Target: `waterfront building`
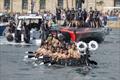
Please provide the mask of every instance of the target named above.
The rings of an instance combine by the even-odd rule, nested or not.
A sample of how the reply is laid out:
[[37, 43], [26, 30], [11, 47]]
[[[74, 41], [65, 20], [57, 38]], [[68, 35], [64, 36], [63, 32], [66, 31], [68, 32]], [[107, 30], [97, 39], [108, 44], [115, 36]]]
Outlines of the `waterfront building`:
[[50, 10], [51, 12], [55, 12], [55, 11], [57, 7], [64, 8], [64, 9], [67, 8], [71, 8], [69, 9], [74, 8], [81, 7], [82, 1], [83, 0], [0, 0], [0, 12], [6, 12], [4, 11], [13, 12], [18, 12], [22, 13], [30, 11], [36, 12], [41, 11], [48, 10], [46, 11]]
[[41, 12], [45, 10], [53, 12], [55, 12], [56, 8], [58, 7], [66, 9], [69, 8], [69, 9], [74, 8], [79, 8], [83, 7], [84, 8], [89, 9], [89, 7], [91, 7], [96, 8], [100, 10], [104, 8], [105, 7], [112, 7], [116, 6], [120, 7], [120, 0], [0, 0], [0, 12], [9, 12], [13, 13], [15, 12], [26, 13], [31, 11], [34, 12], [38, 12], [42, 11]]
[[93, 7], [93, 10], [95, 8], [99, 10], [106, 10], [107, 8], [114, 7], [119, 7], [120, 9], [120, 0], [85, 0], [85, 3], [81, 6], [87, 9], [88, 11], [90, 7]]

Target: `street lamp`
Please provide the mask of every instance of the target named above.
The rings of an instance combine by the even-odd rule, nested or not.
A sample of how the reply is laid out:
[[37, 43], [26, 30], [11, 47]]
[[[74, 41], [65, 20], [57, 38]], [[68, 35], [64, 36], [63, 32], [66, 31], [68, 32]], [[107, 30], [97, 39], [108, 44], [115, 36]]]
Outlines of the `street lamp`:
[[69, 8], [68, 5], [68, 0], [66, 1], [67, 9]]
[[34, 0], [31, 0], [31, 13], [33, 13], [34, 9]]
[[11, 13], [13, 13], [13, 0], [11, 0]]
[[95, 1], [95, 10], [96, 8], [96, 0]]

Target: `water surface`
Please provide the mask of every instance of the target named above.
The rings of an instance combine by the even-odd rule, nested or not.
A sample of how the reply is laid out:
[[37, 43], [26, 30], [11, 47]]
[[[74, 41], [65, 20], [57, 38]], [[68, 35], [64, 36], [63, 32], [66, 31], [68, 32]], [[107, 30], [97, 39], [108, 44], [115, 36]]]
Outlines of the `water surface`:
[[[56, 67], [52, 66], [54, 67], [43, 66], [45, 65], [35, 67], [31, 65], [27, 64], [23, 61], [23, 57], [25, 54], [24, 52], [28, 50], [31, 51], [33, 51], [37, 49], [37, 46], [19, 46], [21, 45], [16, 46], [3, 44], [0, 45], [0, 80], [120, 80], [119, 74], [120, 74], [120, 37], [120, 29], [115, 29], [109, 34], [111, 35], [106, 36], [105, 41], [101, 44], [100, 45], [99, 49], [96, 51], [94, 53], [91, 58], [96, 61], [98, 62], [98, 66], [95, 67], [91, 69], [91, 68], [86, 70], [85, 67], [66, 67], [60, 66]], [[0, 39], [0, 43], [2, 43], [2, 39]]]

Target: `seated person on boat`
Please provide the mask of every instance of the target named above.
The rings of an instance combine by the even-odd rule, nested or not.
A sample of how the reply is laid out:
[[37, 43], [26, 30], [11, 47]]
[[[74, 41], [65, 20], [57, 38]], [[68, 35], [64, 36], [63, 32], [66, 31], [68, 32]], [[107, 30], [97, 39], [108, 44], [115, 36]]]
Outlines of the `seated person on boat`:
[[50, 39], [45, 42], [44, 42], [42, 46], [36, 50], [35, 55], [37, 57], [43, 56], [47, 56], [52, 58], [52, 60], [56, 61], [56, 62], [62, 59], [66, 60], [69, 59], [74, 59], [79, 60], [80, 58], [80, 53], [75, 44], [76, 43], [72, 43], [72, 45], [68, 45], [70, 46], [68, 48], [66, 44], [64, 48], [62, 45], [60, 44], [62, 44], [59, 40], [54, 37], [52, 37], [50, 41]]

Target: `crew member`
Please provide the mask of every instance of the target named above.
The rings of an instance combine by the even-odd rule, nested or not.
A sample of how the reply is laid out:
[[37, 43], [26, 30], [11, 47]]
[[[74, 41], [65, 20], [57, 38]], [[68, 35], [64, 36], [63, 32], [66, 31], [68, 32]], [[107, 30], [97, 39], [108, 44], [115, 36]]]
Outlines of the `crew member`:
[[79, 49], [78, 51], [75, 44], [72, 44], [71, 48], [68, 50], [68, 58], [79, 59], [80, 59], [80, 54]]
[[46, 55], [47, 49], [46, 51], [47, 47], [47, 44], [44, 44], [44, 45], [36, 50], [35, 55], [36, 57], [40, 57], [41, 56]]
[[57, 57], [57, 61], [60, 60], [65, 59], [63, 60], [67, 59], [67, 55], [63, 53], [65, 52], [64, 51], [61, 47], [60, 52]]
[[56, 51], [57, 52], [53, 53], [52, 58], [52, 60], [57, 61], [57, 58], [60, 52], [60, 48], [58, 47], [57, 46]]

